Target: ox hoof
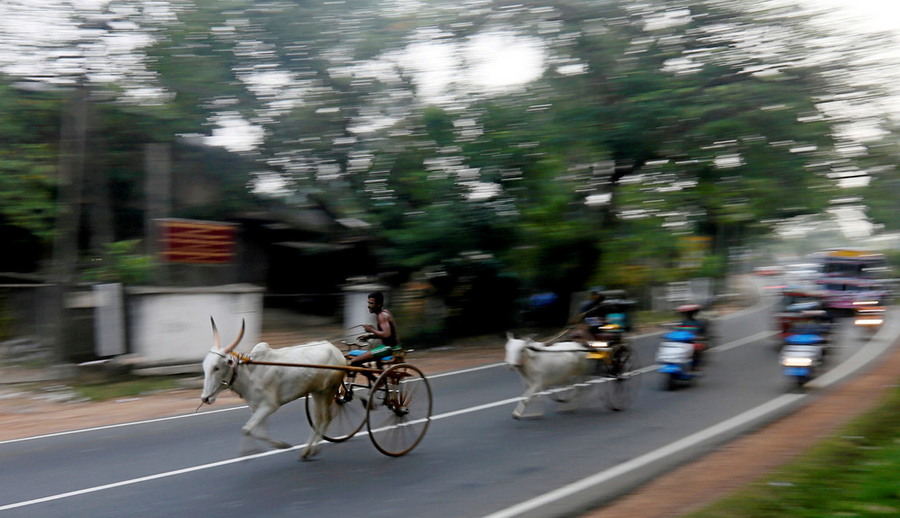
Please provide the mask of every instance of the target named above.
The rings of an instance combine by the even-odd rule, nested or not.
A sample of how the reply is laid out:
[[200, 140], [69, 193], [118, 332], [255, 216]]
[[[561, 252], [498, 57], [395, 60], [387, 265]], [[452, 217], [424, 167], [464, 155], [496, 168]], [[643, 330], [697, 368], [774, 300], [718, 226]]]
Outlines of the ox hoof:
[[306, 451], [304, 451], [300, 456], [298, 460], [303, 461], [307, 461], [312, 460], [316, 452]]
[[522, 420], [535, 419], [539, 418], [543, 416], [543, 414], [539, 412], [514, 411], [512, 414], [512, 417], [517, 420]]

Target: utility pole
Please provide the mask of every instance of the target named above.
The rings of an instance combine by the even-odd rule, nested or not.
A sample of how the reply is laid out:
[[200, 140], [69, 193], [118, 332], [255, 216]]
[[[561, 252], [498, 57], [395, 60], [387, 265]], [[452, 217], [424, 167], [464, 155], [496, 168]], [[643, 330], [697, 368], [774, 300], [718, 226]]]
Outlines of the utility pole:
[[[145, 145], [145, 164], [146, 182], [145, 186], [146, 200], [145, 225], [145, 253], [152, 257], [159, 257], [160, 231], [156, 220], [170, 217], [171, 212], [172, 196], [171, 159], [171, 144], [154, 143]], [[159, 284], [166, 285], [169, 281], [169, 271], [167, 265], [160, 265], [157, 272], [155, 281]]]
[[58, 202], [59, 210], [56, 221], [52, 261], [52, 280], [57, 286], [57, 296], [55, 297], [53, 327], [51, 334], [53, 342], [53, 350], [57, 361], [64, 361], [67, 357], [66, 339], [69, 321], [66, 300], [76, 279], [79, 247], [79, 237], [87, 139], [89, 90], [83, 83], [79, 82], [74, 89], [72, 99], [62, 115], [59, 163], [59, 181]]

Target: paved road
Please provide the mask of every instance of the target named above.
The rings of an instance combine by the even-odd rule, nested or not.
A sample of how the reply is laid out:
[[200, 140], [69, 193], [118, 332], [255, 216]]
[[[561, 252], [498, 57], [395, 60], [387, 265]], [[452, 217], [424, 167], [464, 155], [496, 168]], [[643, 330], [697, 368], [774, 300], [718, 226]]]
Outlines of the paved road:
[[[418, 449], [400, 459], [379, 455], [363, 433], [344, 444], [325, 444], [315, 460], [299, 463], [297, 449], [236, 458], [240, 427], [250, 414], [246, 408], [214, 408], [197, 414], [69, 434], [0, 443], [0, 517], [8, 517], [285, 516], [438, 516], [445, 517], [559, 515], [596, 503], [594, 499], [615, 494], [690, 455], [740, 432], [738, 422], [756, 419], [805, 397], [800, 393], [787, 393], [770, 336], [769, 309], [760, 307], [733, 315], [718, 324], [719, 348], [711, 357], [708, 373], [698, 385], [676, 392], [663, 391], [650, 365], [657, 340], [649, 336], [635, 342], [646, 371], [638, 377], [643, 387], [632, 409], [614, 413], [598, 400], [573, 413], [558, 413], [552, 403], [543, 419], [518, 421], [510, 418], [522, 385], [516, 375], [498, 363], [429, 377], [435, 395], [432, 427]], [[301, 404], [295, 402], [274, 415], [270, 428], [273, 435], [300, 444], [309, 434]], [[845, 325], [839, 331], [836, 365], [856, 352], [863, 342], [856, 329]]]

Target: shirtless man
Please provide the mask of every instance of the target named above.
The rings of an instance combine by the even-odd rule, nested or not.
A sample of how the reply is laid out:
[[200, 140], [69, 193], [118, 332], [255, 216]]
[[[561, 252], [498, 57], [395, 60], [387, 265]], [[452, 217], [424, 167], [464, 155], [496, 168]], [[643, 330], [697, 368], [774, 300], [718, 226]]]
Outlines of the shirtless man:
[[390, 311], [384, 307], [384, 297], [382, 292], [373, 292], [368, 295], [367, 302], [369, 312], [376, 316], [376, 326], [367, 324], [363, 326], [367, 334], [364, 338], [379, 338], [381, 343], [373, 347], [369, 350], [355, 357], [349, 364], [355, 366], [361, 366], [374, 360], [378, 360], [399, 353], [400, 348], [395, 321]]

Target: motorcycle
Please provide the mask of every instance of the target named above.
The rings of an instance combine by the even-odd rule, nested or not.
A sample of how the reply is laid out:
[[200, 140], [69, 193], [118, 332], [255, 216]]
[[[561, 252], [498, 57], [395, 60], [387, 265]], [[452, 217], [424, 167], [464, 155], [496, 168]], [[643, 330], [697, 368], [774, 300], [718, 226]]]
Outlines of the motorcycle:
[[817, 375], [823, 363], [826, 351], [825, 338], [817, 333], [796, 333], [786, 337], [784, 346], [780, 355], [780, 362], [783, 367], [783, 372], [791, 381], [793, 386], [801, 388]]
[[868, 330], [870, 334], [874, 334], [884, 322], [884, 317], [887, 309], [876, 300], [854, 301], [855, 313], [854, 324], [862, 329]]
[[679, 327], [674, 330], [664, 334], [656, 355], [656, 362], [660, 365], [658, 370], [663, 376], [663, 387], [668, 390], [674, 390], [680, 385], [691, 381], [699, 375], [696, 366], [698, 348], [703, 347], [697, 340], [698, 336], [693, 328]]

